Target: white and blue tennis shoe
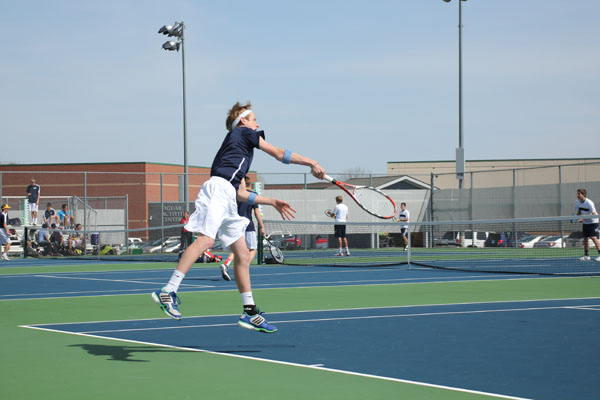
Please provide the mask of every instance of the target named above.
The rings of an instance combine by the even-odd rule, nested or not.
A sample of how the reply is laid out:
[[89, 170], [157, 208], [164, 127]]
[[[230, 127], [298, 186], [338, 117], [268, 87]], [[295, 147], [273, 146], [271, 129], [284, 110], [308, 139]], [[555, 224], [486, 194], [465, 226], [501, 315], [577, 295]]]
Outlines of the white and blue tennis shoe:
[[248, 315], [245, 311], [241, 316], [238, 322], [238, 325], [246, 329], [254, 330], [267, 333], [273, 333], [277, 331], [277, 327], [267, 322], [263, 316], [263, 312], [255, 315]]
[[181, 301], [175, 292], [165, 292], [163, 288], [152, 293], [152, 297], [156, 303], [158, 303], [163, 311], [169, 316], [174, 319], [181, 320], [181, 314], [178, 307], [181, 303]]

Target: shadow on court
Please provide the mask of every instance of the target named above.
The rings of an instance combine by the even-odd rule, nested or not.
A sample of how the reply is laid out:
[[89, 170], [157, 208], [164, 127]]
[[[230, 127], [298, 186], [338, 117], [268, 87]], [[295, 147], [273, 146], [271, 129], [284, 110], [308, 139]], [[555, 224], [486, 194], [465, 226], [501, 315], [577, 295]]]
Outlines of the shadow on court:
[[[195, 277], [186, 277], [186, 281], [206, 281], [217, 282], [222, 281], [224, 280], [220, 277], [211, 278]], [[232, 279], [233, 281], [233, 276]]]
[[289, 349], [293, 349], [297, 347], [295, 345], [281, 344], [260, 344], [259, 346], [255, 345], [222, 346], [210, 346], [212, 345], [204, 346], [200, 345], [182, 346], [183, 347], [193, 349], [199, 349], [213, 352], [229, 354], [251, 354], [262, 353], [266, 350]]
[[69, 345], [69, 347], [79, 347], [88, 352], [88, 354], [96, 356], [102, 356], [109, 357], [108, 360], [113, 361], [142, 362], [149, 362], [149, 360], [132, 359], [135, 354], [142, 353], [174, 352], [187, 352], [184, 350], [180, 350], [160, 348], [148, 346], [115, 346], [103, 345], [81, 344], [74, 345]]

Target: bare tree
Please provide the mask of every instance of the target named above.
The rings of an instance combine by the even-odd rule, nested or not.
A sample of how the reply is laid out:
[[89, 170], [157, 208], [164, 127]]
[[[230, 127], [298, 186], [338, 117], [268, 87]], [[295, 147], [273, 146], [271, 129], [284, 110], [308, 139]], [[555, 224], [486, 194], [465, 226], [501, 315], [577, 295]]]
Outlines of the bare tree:
[[354, 168], [349, 168], [343, 171], [340, 175], [339, 179], [342, 180], [348, 180], [354, 178], [364, 178], [368, 177], [373, 174], [370, 170], [366, 170], [360, 167], [352, 167]]

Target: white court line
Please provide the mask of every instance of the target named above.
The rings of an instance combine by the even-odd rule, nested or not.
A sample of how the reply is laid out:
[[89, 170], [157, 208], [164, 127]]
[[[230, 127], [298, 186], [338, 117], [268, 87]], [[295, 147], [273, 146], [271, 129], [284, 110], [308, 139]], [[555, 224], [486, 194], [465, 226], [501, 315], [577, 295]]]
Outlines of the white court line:
[[[69, 276], [64, 276], [42, 275], [38, 274], [36, 277], [59, 279], [81, 280], [100, 281], [115, 282], [128, 283], [134, 283], [138, 284], [151, 285], [155, 286], [160, 284], [153, 282], [134, 280], [113, 279], [101, 278], [89, 278]], [[212, 288], [217, 286], [211, 285], [202, 285], [186, 284], [182, 284], [181, 286], [193, 288]]]
[[600, 308], [593, 308], [596, 307], [600, 307], [600, 305], [593, 305], [591, 306], [574, 306], [566, 307], [566, 308], [583, 310], [600, 311]]
[[32, 278], [37, 276], [35, 275], [45, 274], [49, 274], [65, 276], [70, 275], [89, 275], [100, 274], [123, 273], [141, 273], [158, 272], [163, 273], [167, 272], [171, 272], [175, 269], [173, 268], [164, 269], [142, 270], [113, 270], [91, 271], [60, 271], [52, 272], [53, 271], [46, 272], [34, 272], [18, 274], [4, 274], [0, 275], [0, 279], [7, 278]]
[[[521, 303], [544, 302], [557, 302], [575, 300], [600, 300], [600, 297], [583, 297], [581, 298], [565, 298], [514, 300], [491, 301], [475, 302], [443, 303], [417, 304], [412, 304], [396, 306], [355, 307], [349, 308], [327, 309], [319, 309], [305, 310], [289, 311], [269, 312], [268, 315], [287, 314], [293, 313], [297, 314], [304, 313], [327, 312], [350, 311], [378, 310], [385, 309], [400, 309], [420, 307], [460, 306], [465, 305], [497, 304], [506, 303]], [[159, 318], [129, 319], [122, 320], [71, 322], [49, 323], [34, 325], [39, 327], [51, 325], [53, 326], [77, 324], [88, 323], [117, 322], [148, 321], [163, 320], [167, 318], [163, 317]], [[239, 312], [234, 314], [195, 315], [188, 316], [184, 318], [207, 318], [218, 317], [239, 316]], [[561, 306], [566, 308], [575, 306]]]
[[[371, 319], [390, 318], [404, 318], [430, 316], [463, 315], [468, 314], [478, 314], [502, 312], [534, 311], [545, 310], [568, 309], [573, 309], [578, 307], [560, 306], [550, 306], [546, 307], [538, 307], [498, 309], [459, 311], [432, 312], [426, 313], [400, 314], [375, 315], [363, 316], [342, 317], [316, 318], [296, 320], [270, 320], [274, 324], [317, 322], [345, 321]], [[153, 327], [101, 330], [83, 331], [79, 333], [95, 334], [104, 333], [124, 332], [170, 330], [174, 329], [205, 328], [228, 326], [233, 326], [237, 324], [233, 323], [219, 323], [217, 324], [206, 324], [182, 326]], [[600, 305], [585, 305], [579, 307], [600, 307]]]
[[[260, 290], [283, 290], [292, 289], [329, 288], [352, 287], [375, 286], [379, 286], [398, 285], [398, 282], [390, 283], [386, 279], [386, 283], [374, 284], [344, 285], [344, 286], [333, 284], [336, 282], [327, 282], [328, 285], [315, 286], [311, 283], [307, 284], [303, 283], [297, 283], [284, 287], [264, 287], [260, 284], [253, 284], [254, 288]], [[433, 282], [413, 282], [399, 283], [409, 285], [430, 284], [465, 283], [473, 283], [494, 281], [494, 279], [468, 279], [464, 280], [460, 279], [459, 280], [443, 281], [437, 280]], [[74, 296], [54, 296], [52, 297], [34, 297], [12, 298], [0, 298], [0, 301], [40, 300], [51, 299], [70, 299]], [[137, 295], [140, 293], [116, 293], [118, 294], [95, 295], [88, 295], [76, 296], [76, 298]], [[540, 279], [539, 277], [525, 276], [517, 274], [514, 278], [497, 279], [503, 281]], [[216, 289], [213, 291], [237, 291], [236, 287], [220, 289], [219, 287], [209, 287], [206, 289]], [[554, 277], [544, 277], [544, 279], [548, 278], [552, 279], [580, 279], [576, 277], [564, 277], [560, 278]], [[0, 297], [5, 296], [34, 296], [31, 294], [14, 294], [10, 295], [0, 295]], [[186, 291], [185, 293], [203, 293], [203, 291]], [[480, 275], [483, 277], [489, 276], [487, 275]], [[304, 284], [307, 286], [297, 286]], [[552, 301], [557, 299], [548, 299]], [[189, 286], [184, 284], [183, 286]]]
[[112, 279], [102, 278], [92, 278], [72, 276], [61, 276], [47, 275], [37, 274], [33, 276], [36, 277], [46, 278], [59, 279], [82, 280], [96, 281], [119, 282], [127, 283], [148, 284], [152, 284], [156, 285], [156, 283], [142, 281], [136, 280]]
[[19, 327], [74, 335], [123, 342], [154, 346], [159, 347], [197, 352], [222, 356], [251, 360], [283, 365], [319, 370], [369, 378], [387, 381], [410, 384], [426, 387], [448, 390], [458, 392], [467, 393], [513, 400], [533, 400], [531, 399], [504, 395], [487, 392], [421, 382], [396, 378], [387, 377], [323, 367], [318, 364], [314, 365], [308, 365], [290, 362], [274, 360], [228, 353], [222, 353], [208, 350], [184, 347], [148, 342], [133, 340], [113, 338], [87, 334], [70, 332], [25, 325]]
[[[0, 299], [1, 300], [36, 300], [51, 299], [74, 298], [92, 297], [113, 296], [120, 294], [98, 295], [94, 295], [94, 293], [106, 293], [108, 290], [98, 290], [96, 291], [84, 291], [62, 292], [58, 292], [54, 293], [50, 292], [40, 293], [16, 294], [0, 295], [0, 297], [23, 296], [40, 296], [63, 295], [67, 295], [86, 294], [86, 296], [82, 296], [44, 297], [30, 297], [19, 299]], [[119, 295], [127, 295], [136, 294], [147, 293], [148, 289], [146, 288], [140, 288], [138, 289], [121, 289], [117, 291], [122, 292], [140, 292], [138, 293], [122, 293]]]

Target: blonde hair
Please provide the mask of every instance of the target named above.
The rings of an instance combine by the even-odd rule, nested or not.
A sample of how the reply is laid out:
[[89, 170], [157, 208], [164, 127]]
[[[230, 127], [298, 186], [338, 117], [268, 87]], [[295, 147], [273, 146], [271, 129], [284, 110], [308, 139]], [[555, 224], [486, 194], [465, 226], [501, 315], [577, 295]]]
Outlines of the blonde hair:
[[338, 204], [343, 202], [343, 197], [341, 196], [336, 196], [336, 198], [335, 199]]
[[[228, 131], [230, 131], [234, 128], [235, 128], [232, 124], [238, 116], [242, 113], [247, 110], [251, 110], [252, 106], [249, 100], [245, 105], [243, 105], [238, 102], [229, 110], [228, 115], [226, 121], [226, 127]], [[248, 119], [248, 115], [244, 118]]]

